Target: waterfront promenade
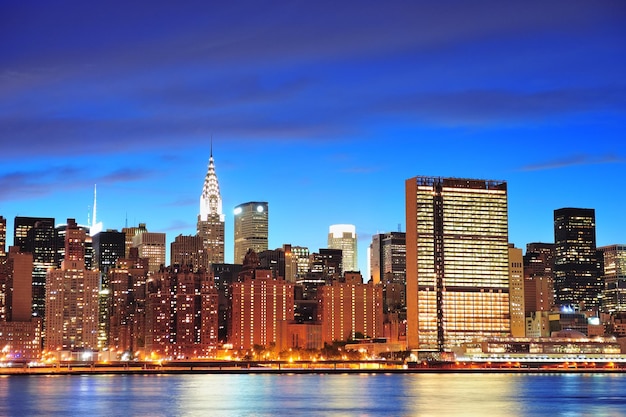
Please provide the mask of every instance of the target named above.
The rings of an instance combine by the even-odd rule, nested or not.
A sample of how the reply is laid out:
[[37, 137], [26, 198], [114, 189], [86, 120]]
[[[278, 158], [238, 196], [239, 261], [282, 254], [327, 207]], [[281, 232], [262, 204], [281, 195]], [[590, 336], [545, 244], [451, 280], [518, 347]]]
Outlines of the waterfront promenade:
[[450, 362], [405, 364], [398, 361], [305, 361], [299, 362], [277, 361], [254, 362], [236, 361], [184, 361], [160, 362], [142, 362], [131, 361], [115, 363], [67, 362], [43, 366], [31, 366], [27, 364], [16, 364], [0, 368], [0, 375], [44, 375], [101, 374], [105, 375], [122, 374], [237, 374], [352, 374], [367, 373], [371, 374], [422, 373], [626, 373], [626, 366], [610, 363], [599, 364], [583, 363], [468, 363]]

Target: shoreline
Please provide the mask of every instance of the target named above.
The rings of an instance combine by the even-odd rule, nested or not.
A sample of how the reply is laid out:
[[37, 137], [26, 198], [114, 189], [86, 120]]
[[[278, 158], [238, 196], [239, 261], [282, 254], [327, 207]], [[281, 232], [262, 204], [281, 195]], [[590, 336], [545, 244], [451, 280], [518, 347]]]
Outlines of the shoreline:
[[239, 367], [191, 366], [166, 366], [153, 368], [108, 366], [88, 367], [78, 366], [74, 367], [42, 367], [20, 368], [0, 368], [0, 377], [18, 375], [40, 375], [44, 376], [65, 375], [164, 375], [187, 374], [273, 374], [277, 375], [298, 374], [430, 374], [436, 373], [491, 374], [626, 374], [626, 369], [619, 368], [468, 368], [429, 367], [425, 368], [303, 368]]

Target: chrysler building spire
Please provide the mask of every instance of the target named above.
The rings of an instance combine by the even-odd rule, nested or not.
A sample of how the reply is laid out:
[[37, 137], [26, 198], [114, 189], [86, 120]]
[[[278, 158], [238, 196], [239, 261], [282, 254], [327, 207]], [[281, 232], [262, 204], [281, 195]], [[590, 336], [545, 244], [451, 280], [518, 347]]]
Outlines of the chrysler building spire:
[[218, 180], [216, 175], [212, 149], [212, 139], [211, 142], [211, 149], [208, 168], [200, 200], [200, 213], [198, 216], [197, 231], [197, 235], [201, 237], [203, 241], [203, 246], [207, 253], [207, 263], [204, 267], [208, 268], [211, 263], [224, 263], [224, 239], [225, 217], [222, 211], [222, 202]]
[[223, 221], [224, 216], [222, 212], [222, 202], [217, 175], [216, 176], [214, 161], [212, 153], [212, 143], [211, 146], [211, 151], [208, 168], [204, 183], [202, 194], [200, 198], [200, 221], [207, 221], [209, 216], [219, 215], [221, 220]]

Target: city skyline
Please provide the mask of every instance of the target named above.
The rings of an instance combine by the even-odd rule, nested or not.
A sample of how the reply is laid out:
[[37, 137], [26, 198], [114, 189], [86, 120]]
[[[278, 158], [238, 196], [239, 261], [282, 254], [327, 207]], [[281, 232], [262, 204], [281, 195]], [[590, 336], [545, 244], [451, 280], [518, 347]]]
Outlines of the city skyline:
[[626, 243], [621, 180], [626, 159], [624, 82], [626, 38], [625, 11], [620, 2], [602, 1], [591, 4], [558, 1], [547, 4], [479, 2], [474, 5], [364, 2], [361, 6], [273, 2], [262, 5], [125, 5], [122, 14], [114, 3], [96, 7], [68, 0], [65, 7], [42, 4], [34, 11], [27, 5], [12, 1], [3, 6], [3, 61], [0, 65], [0, 121], [3, 150], [0, 154], [0, 214], [7, 218], [7, 244], [12, 244], [14, 216], [54, 217], [58, 224], [72, 218], [85, 225], [92, 208], [94, 183], [98, 185], [98, 218], [108, 230], [145, 223], [151, 232], [167, 232], [167, 249], [177, 235], [196, 234], [198, 203], [209, 160], [211, 139], [226, 221], [225, 262], [233, 262], [233, 207], [248, 201], [266, 201], [270, 204], [269, 249], [281, 247], [285, 243], [308, 247], [311, 253], [325, 247], [329, 225], [345, 223], [356, 225], [361, 273], [367, 277], [367, 250], [373, 234], [404, 230], [404, 181], [417, 175], [500, 179], [509, 184], [509, 241], [522, 249], [529, 242], [553, 242], [553, 211], [562, 207], [595, 208], [598, 246]]

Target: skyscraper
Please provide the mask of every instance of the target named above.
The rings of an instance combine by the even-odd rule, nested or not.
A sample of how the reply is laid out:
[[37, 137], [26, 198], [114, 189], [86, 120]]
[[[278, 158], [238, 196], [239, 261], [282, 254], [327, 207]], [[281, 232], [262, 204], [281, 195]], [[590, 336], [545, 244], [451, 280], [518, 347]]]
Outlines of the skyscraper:
[[0, 259], [6, 256], [6, 220], [7, 219], [2, 216], [0, 216]]
[[166, 237], [165, 233], [145, 232], [133, 236], [133, 247], [138, 248], [140, 258], [149, 258], [149, 271], [154, 272], [158, 271], [162, 265], [165, 265], [165, 261], [166, 247], [165, 248]]
[[214, 161], [211, 148], [209, 163], [200, 200], [200, 213], [198, 217], [197, 228], [197, 233], [203, 240], [203, 244], [207, 251], [209, 263], [224, 263], [225, 217], [222, 211], [222, 202], [218, 180], [215, 170]]
[[238, 205], [234, 210], [234, 264], [241, 264], [248, 250], [251, 249], [255, 252], [259, 253], [268, 249], [268, 202], [248, 202]]
[[621, 313], [626, 313], [626, 245], [618, 244], [597, 248], [603, 256], [603, 274], [604, 288], [602, 302], [602, 311], [610, 314]]
[[321, 286], [318, 290], [318, 320], [322, 325], [322, 342], [330, 344], [336, 341], [346, 341], [357, 338], [376, 338], [382, 336], [383, 328], [383, 312], [382, 287], [371, 282], [366, 284], [362, 283], [362, 276], [357, 272], [346, 272], [344, 281], [336, 281], [329, 285]]
[[546, 311], [550, 311], [554, 303], [554, 297], [553, 274], [555, 245], [550, 243], [533, 242], [535, 243], [528, 243], [524, 257], [524, 291], [525, 313], [528, 316], [530, 312]]
[[125, 258], [125, 233], [114, 230], [99, 231], [95, 234], [91, 233], [94, 257], [93, 262], [100, 274], [98, 342], [98, 347], [103, 348], [108, 347], [109, 333], [109, 318], [111, 311], [111, 295], [109, 277], [109, 270], [115, 267], [119, 259]]
[[254, 252], [250, 250], [244, 258], [242, 270], [239, 274], [238, 281], [231, 284], [230, 310], [228, 320], [228, 342], [232, 344], [235, 349], [249, 349], [256, 345], [269, 346], [278, 342], [280, 330], [282, 323], [294, 320], [294, 284], [289, 283], [282, 279], [276, 279], [272, 277], [272, 271], [258, 268], [258, 258]]
[[46, 287], [46, 275], [47, 271], [56, 265], [56, 233], [54, 224], [55, 218], [23, 217], [15, 217], [14, 222], [14, 242], [15, 246], [19, 247], [20, 252], [27, 253], [32, 253], [33, 257], [32, 290], [32, 312], [33, 316], [43, 318], [45, 317]]
[[87, 232], [75, 223], [74, 219], [69, 219], [65, 231], [65, 254], [61, 268], [48, 271], [46, 284], [45, 339], [45, 347], [47, 351], [83, 348], [93, 349], [97, 347], [98, 324], [99, 272], [87, 270], [85, 266], [85, 242], [87, 238]]
[[582, 310], [596, 310], [600, 305], [600, 298], [603, 286], [600, 274], [600, 268], [597, 249], [596, 250], [595, 209], [571, 208], [562, 208], [554, 211], [555, 256], [554, 277], [555, 303], [560, 306], [569, 306]]
[[407, 341], [409, 349], [438, 352], [447, 351], [464, 342], [508, 335], [510, 331], [508, 243], [507, 182], [489, 180], [430, 177], [416, 177], [406, 180], [406, 192], [407, 328]]
[[402, 232], [388, 232], [390, 233], [377, 234], [372, 237], [372, 242], [369, 249], [370, 255], [370, 275], [374, 284], [380, 283], [383, 285], [384, 303], [384, 311], [402, 310], [406, 305], [406, 234]]
[[521, 248], [517, 248], [512, 244], [509, 245], [509, 294], [511, 325], [511, 336], [516, 337], [524, 337], [526, 324], [525, 318], [524, 287], [523, 256]]
[[125, 258], [130, 258], [130, 250], [133, 246], [133, 240], [136, 235], [146, 232], [148, 232], [146, 225], [146, 223], [139, 223], [138, 226], [130, 227], [124, 227], [121, 232], [125, 234]]
[[192, 236], [186, 236], [181, 234], [177, 236], [170, 246], [170, 265], [172, 266], [176, 265], [183, 266], [191, 266], [192, 271], [197, 271], [201, 268], [205, 270], [209, 269], [210, 262], [208, 260], [208, 254], [202, 237], [198, 235]]
[[170, 357], [178, 359], [203, 358], [213, 356], [218, 342], [218, 296], [212, 272], [204, 270], [195, 272], [186, 267], [178, 268], [172, 266], [159, 271], [147, 282], [146, 303], [146, 324], [145, 347], [147, 352], [163, 357]]
[[328, 248], [333, 249], [341, 249], [343, 252], [342, 256], [343, 262], [343, 271], [359, 271], [357, 253], [357, 242], [356, 229], [354, 225], [346, 224], [336, 224], [329, 227], [328, 242]]

